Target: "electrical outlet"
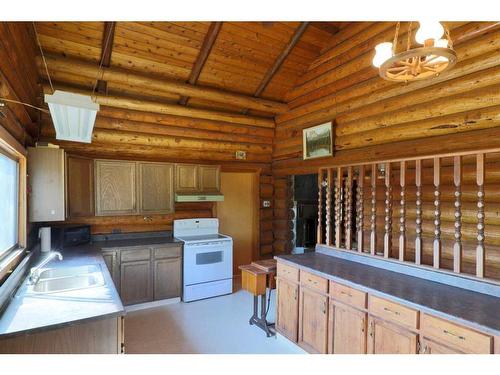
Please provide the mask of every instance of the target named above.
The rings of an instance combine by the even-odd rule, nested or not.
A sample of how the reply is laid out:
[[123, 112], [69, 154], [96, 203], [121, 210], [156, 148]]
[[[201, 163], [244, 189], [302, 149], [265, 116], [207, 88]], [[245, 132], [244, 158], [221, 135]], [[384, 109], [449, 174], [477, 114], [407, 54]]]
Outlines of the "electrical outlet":
[[243, 151], [239, 150], [241, 151], [236, 151], [235, 154], [236, 159], [245, 160], [246, 158], [246, 151]]
[[269, 208], [271, 206], [271, 202], [268, 200], [264, 200], [263, 203], [263, 207], [265, 208]]

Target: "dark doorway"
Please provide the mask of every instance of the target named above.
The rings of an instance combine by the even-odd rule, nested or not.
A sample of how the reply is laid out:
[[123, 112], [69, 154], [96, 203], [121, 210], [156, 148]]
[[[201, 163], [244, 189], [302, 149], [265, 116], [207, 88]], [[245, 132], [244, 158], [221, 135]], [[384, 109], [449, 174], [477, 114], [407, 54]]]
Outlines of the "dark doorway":
[[317, 242], [318, 198], [318, 174], [311, 174], [309, 175], [300, 175], [294, 176], [293, 183], [294, 188], [293, 201], [293, 205], [295, 213], [294, 228], [295, 239], [294, 244], [294, 252], [298, 253], [303, 252], [313, 251]]

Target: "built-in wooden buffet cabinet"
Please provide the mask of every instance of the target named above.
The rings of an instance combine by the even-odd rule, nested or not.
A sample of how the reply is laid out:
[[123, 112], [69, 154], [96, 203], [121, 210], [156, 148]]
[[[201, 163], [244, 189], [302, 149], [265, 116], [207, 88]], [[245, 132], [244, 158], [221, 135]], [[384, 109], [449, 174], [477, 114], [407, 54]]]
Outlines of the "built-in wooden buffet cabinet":
[[500, 351], [500, 338], [490, 334], [423, 312], [390, 299], [381, 297], [336, 281], [332, 281], [284, 262], [278, 259], [277, 276], [277, 305], [276, 328], [279, 333], [297, 344], [309, 353], [334, 354], [428, 354], [465, 353], [488, 354]]

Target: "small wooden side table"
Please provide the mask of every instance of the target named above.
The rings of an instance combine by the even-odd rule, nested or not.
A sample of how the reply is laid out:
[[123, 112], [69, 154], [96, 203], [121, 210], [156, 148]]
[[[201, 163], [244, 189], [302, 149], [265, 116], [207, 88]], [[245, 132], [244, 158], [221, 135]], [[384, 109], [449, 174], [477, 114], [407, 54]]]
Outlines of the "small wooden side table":
[[[273, 336], [275, 335], [274, 324], [267, 321], [266, 289], [269, 288], [269, 294], [275, 287], [276, 261], [277, 260], [271, 259], [269, 260], [256, 261], [248, 265], [239, 266], [239, 268], [242, 272], [242, 288], [253, 294], [254, 298], [253, 309], [253, 314], [249, 321], [249, 325], [255, 325], [266, 332], [267, 337]], [[260, 296], [261, 302], [260, 317], [258, 311], [259, 297]]]

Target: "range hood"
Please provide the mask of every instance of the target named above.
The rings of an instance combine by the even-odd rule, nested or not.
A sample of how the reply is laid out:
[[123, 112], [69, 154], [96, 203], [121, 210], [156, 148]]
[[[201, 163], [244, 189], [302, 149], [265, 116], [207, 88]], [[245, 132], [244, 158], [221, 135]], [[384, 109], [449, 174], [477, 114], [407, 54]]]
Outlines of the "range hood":
[[224, 195], [220, 193], [216, 192], [189, 193], [185, 192], [179, 192], [175, 194], [175, 202], [200, 202], [204, 201], [211, 202], [220, 201], [224, 201]]

